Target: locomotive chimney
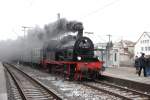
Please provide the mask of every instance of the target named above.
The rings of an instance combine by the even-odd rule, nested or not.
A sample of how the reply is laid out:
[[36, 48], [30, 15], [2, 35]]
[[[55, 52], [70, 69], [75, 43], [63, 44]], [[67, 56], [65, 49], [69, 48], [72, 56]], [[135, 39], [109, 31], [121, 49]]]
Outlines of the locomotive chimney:
[[78, 30], [77, 39], [81, 37], [83, 37], [83, 28], [82, 30]]
[[81, 37], [83, 37], [83, 26], [81, 22], [71, 22], [67, 24], [67, 28], [72, 31], [77, 32], [78, 32], [77, 37], [77, 39]]
[[75, 25], [75, 29], [77, 30], [78, 34], [77, 35], [77, 39], [81, 37], [83, 37], [83, 27], [82, 23], [78, 23], [76, 24]]

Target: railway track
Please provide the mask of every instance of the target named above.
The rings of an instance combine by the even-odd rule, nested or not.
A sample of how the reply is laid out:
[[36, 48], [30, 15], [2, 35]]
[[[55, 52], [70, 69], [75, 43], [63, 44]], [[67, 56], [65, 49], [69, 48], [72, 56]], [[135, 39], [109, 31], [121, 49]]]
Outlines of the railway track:
[[125, 87], [123, 87], [116, 85], [101, 81], [96, 80], [93, 82], [88, 82], [84, 83], [86, 82], [80, 83], [84, 85], [100, 91], [104, 92], [109, 94], [120, 98], [124, 100], [150, 100], [150, 95], [148, 94], [142, 93], [135, 90], [130, 89]]
[[[84, 81], [80, 83], [81, 85], [81, 87], [79, 87], [79, 90], [76, 88], [80, 85], [77, 85], [75, 89], [77, 89], [77, 90], [74, 91], [75, 90], [71, 89], [71, 87], [68, 88], [71, 84], [71, 83], [67, 84], [60, 86], [61, 84], [59, 84], [59, 85], [61, 89], [63, 88], [64, 92], [63, 93], [67, 92], [67, 94], [69, 90], [68, 89], [70, 88], [70, 92], [73, 91], [75, 92], [73, 93], [78, 93], [78, 92], [82, 95], [81, 98], [82, 98], [81, 100], [84, 98], [86, 98], [90, 100], [93, 100], [88, 98], [91, 96], [84, 97], [84, 94], [87, 95], [89, 95], [93, 94], [93, 96], [91, 98], [107, 98], [108, 100], [150, 100], [150, 96], [149, 94], [145, 94], [128, 88], [121, 86], [115, 85], [109, 82], [105, 81], [100, 81], [96, 80], [91, 82], [87, 82], [85, 83]], [[29, 83], [24, 83], [26, 87], [27, 84], [29, 85], [27, 87], [27, 91], [24, 91], [28, 93], [24, 96], [28, 97], [30, 97], [26, 99], [35, 100], [33, 99], [37, 100], [44, 99], [49, 100], [53, 99], [58, 100], [62, 99], [60, 98], [58, 99], [51, 96], [50, 98], [46, 96], [43, 95], [47, 94], [46, 95], [49, 93], [42, 92], [42, 93], [38, 94], [37, 92], [39, 92], [36, 90], [34, 91], [33, 87], [28, 84]], [[10, 69], [13, 73], [19, 73], [17, 74], [21, 73], [17, 71], [18, 72], [14, 71], [17, 70], [13, 68], [12, 69], [10, 65], [6, 65], [9, 66], [6, 68]], [[23, 97], [22, 95], [20, 96], [16, 95], [18, 96], [17, 98]], [[61, 82], [55, 82], [55, 84], [59, 83]], [[18, 76], [18, 75], [15, 74], [14, 76]], [[75, 84], [72, 83], [73, 84], [72, 88]], [[21, 75], [19, 75], [19, 78], [20, 78]], [[33, 74], [36, 76], [38, 76], [34, 74], [36, 73]], [[22, 77], [21, 82], [23, 78]], [[82, 92], [84, 93], [83, 95]], [[42, 77], [41, 75], [40, 77]], [[27, 80], [26, 78], [25, 80]], [[67, 87], [65, 87], [66, 85]], [[30, 91], [29, 93], [29, 89]], [[42, 91], [41, 89], [40, 91]], [[88, 90], [88, 94], [87, 92]], [[45, 94], [41, 94], [43, 93]], [[69, 98], [68, 100], [70, 100]], [[76, 98], [77, 100], [77, 97]], [[116, 99], [115, 98], [116, 96]], [[106, 99], [103, 99], [104, 100]]]
[[83, 84], [78, 84], [78, 82], [74, 81], [70, 81], [64, 80], [64, 78], [59, 76], [59, 75], [57, 76], [56, 74], [54, 75], [46, 73], [40, 70], [32, 69], [31, 67], [23, 66], [19, 66], [17, 65], [16, 67], [28, 74], [32, 77], [36, 77], [36, 79], [37, 79], [43, 83], [50, 87], [54, 87], [52, 88], [58, 92], [58, 93], [62, 95], [63, 99], [64, 100], [122, 100], [117, 97], [111, 96], [113, 95], [106, 94], [103, 92], [101, 92], [92, 88], [85, 86], [81, 85]]
[[18, 99], [21, 100], [61, 100], [63, 99], [51, 91], [46, 87], [44, 86], [38, 81], [29, 76], [20, 70], [15, 67], [12, 67], [14, 66], [8, 64], [4, 64], [5, 67], [8, 72], [13, 80], [17, 88], [18, 92], [19, 93], [21, 98]]

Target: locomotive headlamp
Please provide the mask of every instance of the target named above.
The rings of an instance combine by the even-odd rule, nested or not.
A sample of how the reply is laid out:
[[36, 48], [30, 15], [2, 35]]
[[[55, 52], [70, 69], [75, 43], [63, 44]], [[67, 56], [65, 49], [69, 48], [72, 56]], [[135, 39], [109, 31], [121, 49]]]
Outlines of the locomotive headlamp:
[[81, 57], [79, 56], [76, 58], [79, 60], [81, 60]]

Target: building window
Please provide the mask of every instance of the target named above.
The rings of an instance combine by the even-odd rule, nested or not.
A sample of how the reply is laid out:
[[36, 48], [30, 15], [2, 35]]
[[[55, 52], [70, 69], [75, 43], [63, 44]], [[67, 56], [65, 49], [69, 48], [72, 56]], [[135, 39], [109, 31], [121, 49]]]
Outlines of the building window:
[[149, 52], [150, 51], [150, 47], [148, 47]]
[[143, 49], [145, 48], [141, 47], [141, 51], [145, 51]]
[[147, 51], [147, 47], [145, 47], [145, 51]]

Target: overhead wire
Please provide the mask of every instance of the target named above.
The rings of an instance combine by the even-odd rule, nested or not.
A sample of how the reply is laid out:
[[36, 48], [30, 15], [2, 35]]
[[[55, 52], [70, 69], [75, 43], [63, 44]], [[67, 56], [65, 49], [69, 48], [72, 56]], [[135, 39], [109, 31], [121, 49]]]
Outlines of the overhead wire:
[[99, 11], [103, 10], [108, 7], [111, 6], [120, 1], [121, 0], [115, 0], [105, 5], [104, 6], [97, 9], [93, 11], [88, 13], [85, 15], [79, 18], [81, 19], [89, 16], [99, 12]]
[[[115, 4], [121, 0], [113, 0], [113, 1], [97, 9], [93, 11], [88, 13], [85, 15], [79, 18], [82, 19], [88, 17], [91, 15], [96, 14], [94, 13], [98, 13], [103, 10]], [[100, 36], [98, 35], [99, 38], [105, 42], [108, 40], [103, 39], [102, 36]]]

